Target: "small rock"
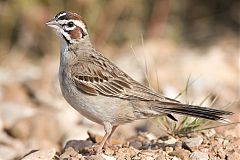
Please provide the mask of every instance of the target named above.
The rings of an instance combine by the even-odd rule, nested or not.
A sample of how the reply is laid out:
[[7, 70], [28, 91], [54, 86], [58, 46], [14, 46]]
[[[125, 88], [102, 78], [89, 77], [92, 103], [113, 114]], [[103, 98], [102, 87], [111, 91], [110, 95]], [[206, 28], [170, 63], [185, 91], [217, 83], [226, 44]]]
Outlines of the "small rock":
[[181, 149], [182, 147], [182, 142], [181, 141], [177, 141], [175, 144], [174, 149], [177, 150]]
[[203, 152], [197, 151], [196, 151], [192, 153], [189, 158], [192, 160], [208, 160], [209, 159], [208, 154]]
[[236, 152], [235, 152], [231, 154], [227, 157], [227, 160], [240, 160], [240, 153]]
[[149, 133], [145, 135], [147, 139], [151, 141], [152, 140], [156, 140], [157, 138], [153, 133]]
[[68, 147], [60, 157], [60, 159], [79, 159], [80, 160], [83, 156], [77, 152], [71, 147], [69, 147], [69, 149]]
[[71, 147], [72, 148], [77, 152], [79, 153], [83, 152], [86, 148], [92, 146], [93, 144], [93, 142], [88, 140], [87, 141], [85, 140], [86, 141], [82, 140], [72, 140], [68, 141], [64, 148], [65, 151], [66, 149]]
[[175, 156], [183, 160], [188, 160], [189, 159], [189, 155], [192, 153], [190, 151], [182, 149], [178, 149], [178, 150], [170, 152], [169, 155], [171, 156]]
[[222, 144], [223, 144], [223, 147], [226, 147], [229, 143], [229, 141], [225, 139]]
[[101, 154], [102, 157], [106, 160], [115, 160], [117, 159], [111, 156], [108, 156], [104, 154]]
[[138, 141], [132, 141], [129, 143], [129, 147], [130, 146], [136, 149], [140, 149], [142, 146], [142, 142]]
[[155, 153], [153, 150], [144, 150], [142, 151], [141, 152], [141, 157], [142, 159], [146, 159], [150, 160], [154, 159]]
[[166, 152], [160, 150], [159, 149], [158, 154], [156, 158], [156, 160], [166, 160], [167, 155]]
[[222, 144], [224, 140], [223, 138], [216, 138], [218, 144]]
[[56, 153], [56, 149], [52, 148], [50, 149], [45, 149], [41, 150], [31, 153], [23, 158], [22, 160], [52, 160], [54, 157]]
[[202, 131], [205, 136], [209, 138], [215, 135], [216, 133], [215, 129], [212, 129], [208, 130]]
[[165, 151], [168, 153], [173, 151], [173, 147], [167, 146], [166, 148], [165, 146]]
[[107, 155], [113, 155], [114, 154], [114, 150], [110, 149], [111, 148], [106, 148], [104, 153]]
[[154, 158], [152, 157], [145, 157], [141, 159], [150, 160], [154, 160]]
[[211, 152], [211, 148], [200, 148], [199, 151], [204, 152], [206, 153]]
[[121, 148], [117, 151], [116, 155], [117, 159], [132, 159], [130, 158], [136, 155], [138, 151], [132, 147], [128, 148]]
[[177, 141], [174, 137], [170, 137], [168, 140], [164, 141], [164, 143], [170, 145], [176, 143]]
[[[101, 156], [103, 155], [90, 155], [92, 156], [87, 156], [81, 159], [86, 160], [107, 160]], [[75, 160], [74, 158], [73, 160]], [[76, 160], [78, 160], [77, 158]], [[71, 158], [72, 160], [72, 157]]]
[[222, 159], [225, 159], [226, 153], [223, 149], [224, 148], [216, 148], [218, 156]]
[[[102, 136], [98, 136], [100, 135], [104, 135], [105, 134], [104, 130], [100, 129], [101, 126], [97, 126], [97, 127], [92, 124], [90, 125], [85, 125], [87, 126], [80, 124], [80, 125], [76, 123], [77, 124], [71, 124], [71, 127], [69, 128], [65, 128], [63, 132], [64, 132], [64, 136], [62, 140], [63, 147], [69, 140], [85, 140], [89, 138], [93, 141], [96, 142], [98, 142], [102, 140]], [[61, 121], [58, 122], [62, 123]], [[80, 115], [79, 112], [78, 115]], [[70, 131], [72, 132], [69, 132]]]
[[202, 144], [203, 140], [204, 139], [200, 136], [195, 137], [191, 138], [190, 138], [183, 141], [186, 146], [192, 150], [196, 149]]
[[183, 160], [174, 156], [172, 159], [173, 160]]

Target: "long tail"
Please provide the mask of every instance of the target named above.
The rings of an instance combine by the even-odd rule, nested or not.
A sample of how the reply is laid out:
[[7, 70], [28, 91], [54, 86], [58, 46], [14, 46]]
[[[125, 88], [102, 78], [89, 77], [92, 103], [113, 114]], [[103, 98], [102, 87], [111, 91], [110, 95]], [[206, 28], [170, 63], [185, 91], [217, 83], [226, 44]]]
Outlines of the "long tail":
[[173, 113], [187, 115], [195, 117], [203, 118], [211, 120], [219, 121], [224, 122], [228, 122], [230, 121], [222, 116], [234, 114], [232, 112], [220, 110], [204, 107], [197, 106], [185, 104], [180, 103], [164, 102], [159, 102], [161, 103], [157, 103], [154, 107], [152, 107], [153, 110], [161, 113], [165, 113], [169, 114]]

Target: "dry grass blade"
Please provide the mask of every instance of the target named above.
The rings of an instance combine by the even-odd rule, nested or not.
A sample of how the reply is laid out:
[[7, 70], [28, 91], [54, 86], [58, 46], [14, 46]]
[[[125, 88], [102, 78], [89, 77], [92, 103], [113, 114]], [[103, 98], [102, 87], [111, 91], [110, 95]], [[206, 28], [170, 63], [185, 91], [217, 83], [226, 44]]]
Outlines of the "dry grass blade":
[[[181, 118], [179, 118], [179, 123], [177, 124], [176, 122], [168, 120], [168, 118], [167, 117], [159, 118], [159, 120], [158, 122], [162, 124], [167, 131], [169, 133], [172, 135], [183, 135], [196, 131], [203, 126], [210, 125], [214, 122], [206, 119], [196, 118], [194, 118], [190, 116], [181, 116]], [[175, 97], [177, 98], [183, 95], [187, 96], [187, 93], [189, 89], [190, 85], [191, 85], [197, 80], [191, 81], [190, 82], [191, 74], [188, 78], [185, 88]], [[199, 106], [202, 106], [210, 97], [211, 99], [211, 93], [210, 93], [200, 102]], [[210, 106], [212, 106], [216, 100], [217, 98], [216, 96], [211, 102]], [[225, 108], [227, 107], [222, 107]], [[210, 129], [212, 128], [211, 126]]]
[[184, 89], [178, 93], [178, 95], [173, 99], [176, 99], [183, 95], [184, 93], [187, 98], [188, 87], [189, 88], [192, 84], [193, 86], [193, 84], [197, 79], [194, 80], [190, 82], [191, 77], [191, 73], [188, 78]]
[[[144, 55], [144, 61], [145, 65], [144, 63], [145, 69], [143, 69], [144, 71], [144, 76], [146, 80], [147, 84], [146, 85], [150, 87], [150, 84], [148, 76], [149, 73], [147, 65], [146, 57]], [[136, 53], [132, 45], [129, 47], [131, 47], [132, 53], [133, 53], [135, 58], [137, 59]], [[138, 62], [139, 64], [141, 63], [139, 62]]]

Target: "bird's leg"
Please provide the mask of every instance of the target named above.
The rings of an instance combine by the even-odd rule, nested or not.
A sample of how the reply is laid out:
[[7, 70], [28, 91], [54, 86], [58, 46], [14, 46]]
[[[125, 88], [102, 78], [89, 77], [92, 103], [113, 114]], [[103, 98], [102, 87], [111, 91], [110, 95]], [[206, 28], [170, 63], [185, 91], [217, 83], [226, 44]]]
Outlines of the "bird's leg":
[[104, 122], [103, 126], [104, 124], [104, 129], [106, 133], [105, 134], [97, 150], [97, 154], [101, 153], [102, 151], [102, 149], [109, 137], [111, 136], [112, 132], [113, 131], [116, 129], [112, 129], [115, 127], [111, 127], [113, 126], [108, 122]]
[[116, 130], [117, 126], [113, 126], [112, 129], [111, 133], [108, 138], [105, 144], [105, 146], [110, 144], [111, 137], [115, 130]]

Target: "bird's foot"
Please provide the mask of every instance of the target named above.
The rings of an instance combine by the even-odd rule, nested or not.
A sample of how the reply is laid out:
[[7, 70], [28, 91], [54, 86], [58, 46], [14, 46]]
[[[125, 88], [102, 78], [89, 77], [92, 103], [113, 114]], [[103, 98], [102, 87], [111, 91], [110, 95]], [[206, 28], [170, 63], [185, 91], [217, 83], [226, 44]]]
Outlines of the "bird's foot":
[[95, 143], [92, 147], [93, 151], [97, 154], [99, 154], [103, 153], [106, 148], [109, 148], [110, 144], [111, 143], [105, 143], [104, 147], [103, 145], [102, 147], [101, 143]]
[[97, 155], [103, 153], [103, 147], [100, 147], [102, 146], [98, 143], [95, 143], [92, 147], [93, 150]]

